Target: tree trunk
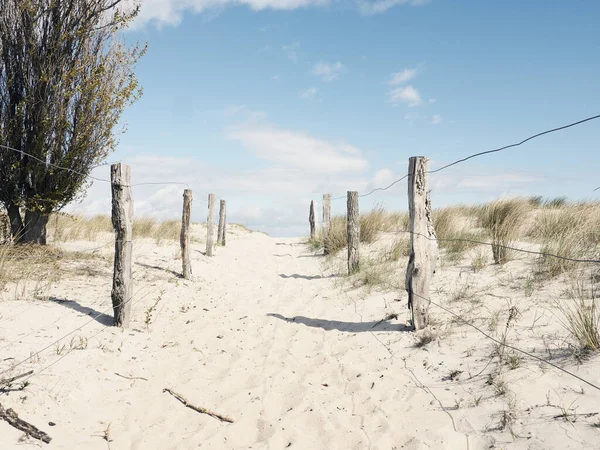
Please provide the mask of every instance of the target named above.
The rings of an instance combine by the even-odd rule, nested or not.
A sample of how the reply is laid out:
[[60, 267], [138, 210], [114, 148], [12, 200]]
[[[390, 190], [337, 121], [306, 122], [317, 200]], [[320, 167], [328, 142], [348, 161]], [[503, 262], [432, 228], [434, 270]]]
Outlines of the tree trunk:
[[13, 242], [17, 243], [21, 241], [24, 234], [24, 230], [23, 221], [21, 216], [19, 207], [15, 206], [15, 205], [11, 203], [6, 205], [10, 226], [10, 230]]
[[48, 222], [49, 216], [48, 214], [38, 211], [26, 211], [25, 218], [23, 238], [18, 242], [27, 243], [33, 243], [42, 245], [46, 245], [46, 227]]

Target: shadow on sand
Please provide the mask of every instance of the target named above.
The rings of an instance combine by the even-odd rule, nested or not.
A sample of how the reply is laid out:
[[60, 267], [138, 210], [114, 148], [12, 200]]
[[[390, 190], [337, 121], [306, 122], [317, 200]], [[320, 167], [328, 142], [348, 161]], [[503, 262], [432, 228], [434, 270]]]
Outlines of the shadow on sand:
[[95, 310], [95, 309], [80, 305], [80, 304], [73, 300], [63, 299], [58, 298], [50, 296], [48, 300], [52, 302], [81, 313], [87, 315], [91, 317], [99, 323], [106, 326], [112, 326], [114, 323], [114, 318], [110, 315]]
[[175, 276], [179, 278], [183, 278], [181, 274], [175, 271], [168, 269], [163, 268], [159, 266], [155, 266], [143, 263], [137, 262], [135, 264], [148, 269], [152, 269], [162, 271], [170, 274]]
[[413, 331], [411, 326], [404, 324], [394, 324], [384, 321], [358, 322], [354, 322], [334, 321], [322, 319], [315, 319], [301, 316], [297, 316], [289, 318], [276, 313], [270, 313], [266, 315], [272, 317], [292, 323], [302, 324], [309, 327], [320, 328], [327, 331], [334, 330], [353, 333], [379, 331], [395, 331], [404, 332]]

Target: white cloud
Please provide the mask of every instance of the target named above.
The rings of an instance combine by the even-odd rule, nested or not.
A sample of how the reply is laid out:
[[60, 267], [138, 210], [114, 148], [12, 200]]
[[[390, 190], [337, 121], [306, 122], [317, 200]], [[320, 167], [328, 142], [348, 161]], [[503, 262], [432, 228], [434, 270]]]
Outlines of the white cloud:
[[429, 98], [429, 103], [433, 104], [434, 103], [435, 103], [437, 99], [435, 98]]
[[392, 86], [396, 86], [407, 82], [413, 79], [417, 74], [417, 69], [405, 69], [401, 71], [393, 74], [392, 75], [388, 83], [388, 84]]
[[[129, 6], [141, 3], [140, 13], [135, 22], [134, 27], [140, 28], [150, 23], [160, 27], [165, 25], [170, 26], [175, 26], [179, 24], [187, 12], [214, 15], [229, 7], [240, 6], [245, 6], [255, 11], [260, 11], [269, 9], [287, 11], [310, 7], [320, 7], [337, 3], [337, 0], [141, 0], [124, 0]], [[373, 14], [382, 13], [397, 5], [406, 4], [415, 6], [429, 2], [425, 0], [355, 0], [356, 7], [363, 14]]]
[[[199, 13], [210, 13], [215, 14], [228, 7], [237, 6], [247, 6], [253, 10], [258, 11], [269, 9], [278, 10], [287, 10], [287, 11], [310, 6], [322, 6], [330, 3], [330, 0], [142, 0], [140, 13], [136, 20], [135, 26], [141, 27], [149, 23], [153, 23], [158, 26], [167, 25], [178, 25], [186, 12]], [[128, 0], [128, 4], [138, 4], [140, 0]]]
[[388, 101], [393, 104], [396, 105], [400, 103], [406, 103], [409, 107], [413, 107], [418, 106], [422, 104], [422, 99], [418, 91], [411, 85], [398, 87], [393, 89], [388, 92]]
[[442, 123], [443, 119], [441, 115], [435, 114], [432, 116], [431, 123], [435, 125]]
[[317, 93], [317, 88], [315, 87], [311, 87], [301, 92], [300, 93], [300, 97], [306, 99], [314, 99]]
[[394, 6], [403, 5], [419, 6], [424, 5], [430, 2], [430, 0], [358, 0], [358, 6], [361, 13], [366, 15], [370, 15], [377, 14], [385, 12]]
[[229, 132], [228, 137], [239, 142], [255, 156], [265, 160], [281, 164], [285, 167], [308, 170], [321, 173], [355, 172], [365, 170], [369, 164], [361, 155], [361, 151], [357, 148], [346, 144], [326, 141], [314, 138], [306, 134], [293, 131], [269, 127], [258, 128], [242, 127]]
[[344, 69], [344, 65], [338, 61], [337, 63], [331, 64], [324, 62], [320, 62], [314, 65], [312, 72], [313, 75], [320, 77], [322, 81], [329, 82], [334, 80], [339, 77], [340, 73]]

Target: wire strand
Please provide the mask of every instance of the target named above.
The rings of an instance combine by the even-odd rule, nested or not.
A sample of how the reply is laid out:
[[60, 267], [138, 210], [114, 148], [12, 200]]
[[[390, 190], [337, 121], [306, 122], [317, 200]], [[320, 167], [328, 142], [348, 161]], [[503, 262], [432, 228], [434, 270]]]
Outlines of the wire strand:
[[[93, 180], [117, 185], [110, 180], [103, 178], [93, 176], [73, 169], [60, 166], [56, 164], [45, 161], [33, 155], [22, 150], [16, 149], [15, 148], [0, 144], [0, 148], [7, 149], [25, 156], [27, 156], [42, 164], [53, 167], [57, 169], [80, 175]], [[180, 185], [187, 186], [188, 190], [190, 188], [189, 184], [182, 182], [164, 181], [166, 182], [145, 182], [126, 185], [127, 184], [117, 184], [122, 187], [130, 187], [148, 185]], [[94, 168], [103, 166], [105, 164], [100, 164], [92, 167]]]
[[[600, 114], [558, 127], [544, 131], [528, 137], [519, 142], [511, 144], [495, 149], [479, 152], [457, 160], [451, 163], [445, 165], [435, 170], [431, 170], [427, 173], [431, 174], [436, 173], [458, 164], [479, 156], [499, 152], [504, 150], [522, 145], [529, 141], [542, 136], [548, 134], [562, 130], [600, 118]], [[365, 197], [370, 195], [377, 191], [384, 191], [389, 189], [401, 181], [407, 178], [410, 174], [408, 174], [393, 182], [387, 187], [374, 189], [368, 193], [360, 195], [358, 197]], [[333, 200], [340, 200], [346, 198], [346, 196], [340, 196], [332, 199]], [[593, 190], [595, 191], [600, 190], [600, 186]]]
[[393, 231], [377, 230], [383, 233], [405, 233], [420, 236], [428, 240], [433, 241], [460, 242], [465, 242], [483, 245], [488, 245], [524, 253], [537, 255], [545, 257], [552, 257], [567, 261], [585, 263], [591, 263], [595, 264], [600, 263], [600, 260], [592, 259], [578, 259], [565, 257], [558, 255], [544, 252], [540, 252], [498, 244], [469, 239], [459, 238], [433, 238], [418, 232], [407, 230], [395, 230]]
[[429, 171], [428, 173], [436, 173], [458, 164], [479, 156], [499, 152], [511, 148], [519, 146], [529, 141], [542, 136], [548, 134], [569, 128], [580, 124], [600, 118], [600, 114], [599, 114], [569, 124], [544, 131], [528, 137], [519, 142], [511, 144], [495, 149], [479, 152], [460, 159], [434, 170]]

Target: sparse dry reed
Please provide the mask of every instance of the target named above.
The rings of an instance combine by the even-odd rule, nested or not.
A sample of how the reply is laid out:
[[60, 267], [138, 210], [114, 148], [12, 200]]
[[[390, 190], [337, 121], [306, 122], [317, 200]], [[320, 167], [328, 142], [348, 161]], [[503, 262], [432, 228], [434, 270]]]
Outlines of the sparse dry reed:
[[558, 317], [559, 321], [562, 325], [577, 342], [581, 350], [598, 352], [596, 351], [600, 351], [600, 310], [597, 304], [597, 299], [593, 290], [591, 296], [587, 294], [583, 280], [578, 280], [573, 283], [566, 301], [558, 301], [556, 304], [558, 311]]
[[[528, 234], [542, 243], [541, 252], [565, 258], [576, 259], [600, 259], [600, 203], [583, 203], [576, 205], [570, 205], [560, 210], [544, 210], [535, 218], [534, 226]], [[551, 278], [561, 274], [570, 272], [578, 267], [580, 263], [550, 256], [543, 256], [538, 260], [537, 275], [544, 277]]]
[[521, 226], [526, 218], [526, 214], [530, 207], [526, 201], [522, 199], [517, 198], [515, 199], [503, 199], [491, 202], [483, 207], [479, 217], [481, 225], [491, 235], [493, 256], [495, 264], [502, 264], [510, 260], [511, 252], [505, 247], [510, 245], [520, 233]]

